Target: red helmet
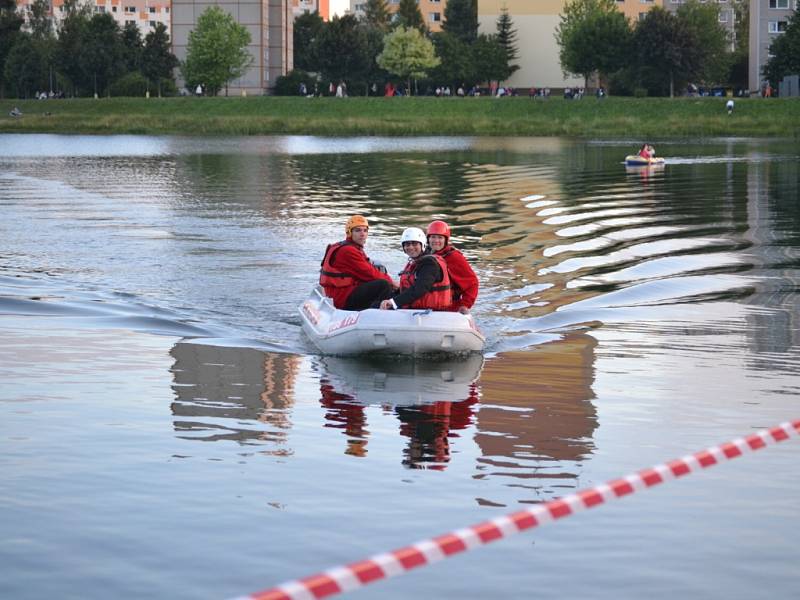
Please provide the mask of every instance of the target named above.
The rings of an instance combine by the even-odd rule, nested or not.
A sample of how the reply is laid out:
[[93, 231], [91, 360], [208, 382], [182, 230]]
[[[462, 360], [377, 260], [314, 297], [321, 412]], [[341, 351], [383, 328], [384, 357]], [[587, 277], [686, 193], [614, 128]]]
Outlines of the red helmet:
[[441, 235], [445, 237], [449, 240], [451, 234], [450, 229], [447, 223], [441, 220], [437, 220], [430, 223], [427, 229], [427, 236], [434, 235]]

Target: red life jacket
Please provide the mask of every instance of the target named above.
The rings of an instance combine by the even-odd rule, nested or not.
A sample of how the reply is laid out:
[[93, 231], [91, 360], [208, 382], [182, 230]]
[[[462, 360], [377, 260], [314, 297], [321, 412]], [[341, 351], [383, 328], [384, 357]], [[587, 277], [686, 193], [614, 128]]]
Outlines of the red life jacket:
[[439, 264], [442, 274], [442, 279], [436, 282], [430, 291], [411, 304], [410, 308], [418, 308], [438, 310], [448, 310], [452, 304], [452, 295], [449, 275], [445, 261], [440, 255], [423, 255], [417, 259], [409, 261], [405, 268], [400, 274], [400, 292], [413, 286], [415, 279], [415, 271], [422, 260], [428, 260], [433, 259]]
[[359, 246], [350, 240], [343, 241], [328, 245], [323, 259], [321, 265], [319, 283], [325, 288], [335, 288], [354, 287], [357, 283], [352, 276], [337, 269], [333, 264], [335, 256], [339, 249], [345, 246]]

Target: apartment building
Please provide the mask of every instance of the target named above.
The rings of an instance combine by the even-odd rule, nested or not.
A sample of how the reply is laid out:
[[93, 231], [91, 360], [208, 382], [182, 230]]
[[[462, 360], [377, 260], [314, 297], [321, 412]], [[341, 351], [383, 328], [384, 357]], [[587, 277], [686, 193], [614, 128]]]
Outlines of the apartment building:
[[[749, 41], [749, 50], [748, 86], [752, 93], [758, 93], [765, 84], [761, 72], [770, 57], [769, 48], [772, 42], [785, 31], [790, 17], [798, 7], [798, 0], [750, 0]], [[777, 87], [778, 82], [772, 82], [773, 87]]]
[[[89, 0], [94, 13], [107, 13], [112, 15], [122, 28], [129, 23], [133, 23], [138, 26], [143, 37], [156, 27], [156, 23], [163, 23], [169, 30], [171, 0]], [[64, 0], [51, 0], [51, 14], [57, 27], [65, 13]], [[18, 8], [25, 14], [34, 0], [17, 0]]]
[[[417, 0], [418, 5], [424, 22], [430, 31], [435, 32], [441, 31], [444, 18], [444, 9], [446, 5], [446, 0]], [[350, 4], [349, 13], [361, 18], [365, 15], [366, 0], [350, 0]], [[395, 14], [399, 8], [400, 0], [386, 0], [391, 15]]]
[[295, 18], [304, 13], [309, 13], [318, 12], [324, 21], [328, 21], [330, 18], [330, 0], [292, 0], [292, 10]]
[[287, 73], [293, 69], [293, 26], [294, 16], [292, 0], [222, 0], [216, 1], [172, 0], [171, 28], [174, 53], [180, 61], [186, 58], [189, 33], [196, 28], [198, 18], [209, 6], [216, 5], [232, 15], [236, 21], [249, 31], [252, 40], [246, 49], [253, 58], [252, 64], [242, 77], [232, 82], [228, 87], [228, 95], [248, 94], [253, 95], [264, 95], [274, 86], [276, 78]]

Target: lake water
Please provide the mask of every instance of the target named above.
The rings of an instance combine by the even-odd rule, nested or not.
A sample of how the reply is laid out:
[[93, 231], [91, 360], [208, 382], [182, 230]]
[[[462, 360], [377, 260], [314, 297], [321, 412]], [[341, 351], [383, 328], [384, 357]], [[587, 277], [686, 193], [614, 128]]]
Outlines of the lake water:
[[[622, 161], [641, 141], [451, 138], [183, 138], [0, 135], [0, 598], [223, 598], [241, 595], [508, 513], [800, 416], [800, 208], [800, 150], [796, 142], [735, 139], [655, 143], [665, 167], [627, 170]], [[360, 598], [712, 598], [793, 597], [800, 585], [800, 443], [795, 440], [355, 592]], [[356, 212], [372, 221], [367, 253], [399, 272], [404, 260], [398, 242], [402, 228], [444, 218], [483, 284], [474, 315], [487, 336], [486, 355], [445, 362], [379, 362], [317, 356], [301, 331], [297, 308], [314, 284], [325, 244], [342, 238], [343, 221]]]

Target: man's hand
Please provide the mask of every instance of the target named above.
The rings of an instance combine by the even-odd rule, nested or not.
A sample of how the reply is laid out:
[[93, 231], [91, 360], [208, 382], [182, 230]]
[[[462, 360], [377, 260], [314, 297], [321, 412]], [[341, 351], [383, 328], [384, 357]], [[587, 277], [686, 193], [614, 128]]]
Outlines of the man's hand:
[[390, 310], [394, 309], [394, 306], [392, 300], [388, 299], [387, 300], [383, 300], [380, 305], [380, 309], [383, 310]]
[[470, 313], [470, 310], [465, 306], [461, 306], [458, 310], [459, 313], [466, 315]]

